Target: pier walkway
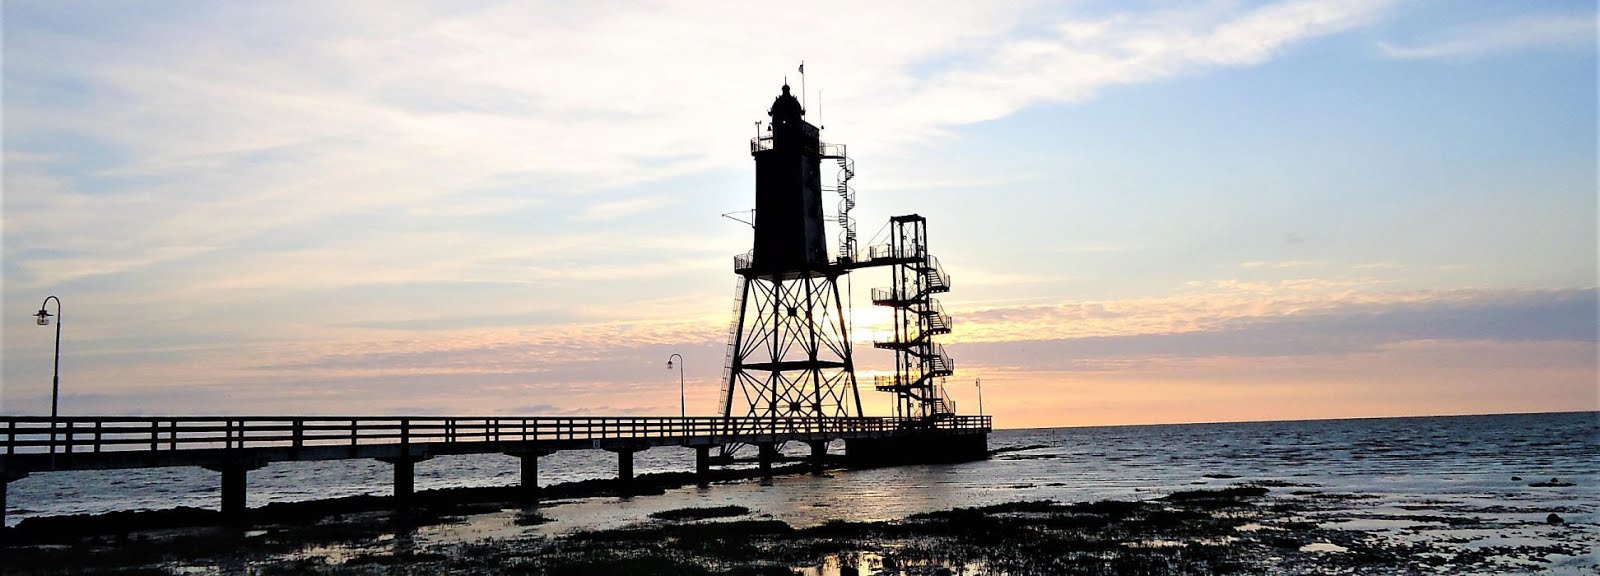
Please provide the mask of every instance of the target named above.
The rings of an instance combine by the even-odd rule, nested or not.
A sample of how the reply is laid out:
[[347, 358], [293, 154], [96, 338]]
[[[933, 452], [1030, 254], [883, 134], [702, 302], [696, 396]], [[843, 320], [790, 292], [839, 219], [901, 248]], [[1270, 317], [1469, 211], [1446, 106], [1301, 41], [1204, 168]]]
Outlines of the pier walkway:
[[414, 463], [439, 455], [504, 453], [521, 459], [521, 484], [530, 500], [536, 492], [538, 458], [560, 450], [597, 449], [618, 454], [618, 481], [626, 486], [633, 478], [632, 454], [652, 447], [683, 446], [696, 449], [696, 473], [708, 474], [712, 461], [710, 449], [733, 443], [757, 446], [760, 466], [768, 472], [782, 442], [796, 441], [809, 443], [813, 461], [820, 464], [830, 441], [843, 440], [852, 465], [884, 465], [918, 461], [978, 459], [986, 455], [986, 438], [993, 424], [990, 416], [952, 416], [929, 421], [874, 417], [832, 418], [624, 417], [513, 417], [280, 416], [44, 417], [0, 417], [0, 526], [4, 526], [5, 485], [36, 472], [176, 466], [197, 466], [220, 473], [221, 509], [226, 517], [238, 518], [245, 509], [246, 473], [274, 462], [355, 459], [375, 459], [393, 464], [395, 503], [403, 507], [414, 491]]

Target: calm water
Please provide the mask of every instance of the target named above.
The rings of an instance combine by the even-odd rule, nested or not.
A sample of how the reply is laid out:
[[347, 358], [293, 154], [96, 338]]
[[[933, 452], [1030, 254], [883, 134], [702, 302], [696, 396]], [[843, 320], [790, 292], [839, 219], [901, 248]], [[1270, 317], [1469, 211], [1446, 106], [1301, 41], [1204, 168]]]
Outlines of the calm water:
[[[1600, 500], [1600, 412], [1586, 413], [1017, 430], [997, 431], [990, 437], [990, 448], [1044, 446], [1003, 454], [984, 462], [830, 472], [826, 477], [790, 477], [670, 491], [664, 496], [583, 499], [552, 507], [545, 513], [556, 521], [536, 528], [539, 532], [613, 526], [639, 521], [651, 512], [680, 507], [736, 503], [803, 527], [831, 519], [884, 520], [924, 511], [1029, 499], [1071, 501], [1150, 498], [1175, 490], [1253, 480], [1274, 480], [1317, 485], [1320, 490], [1376, 494], [1376, 507], [1421, 502], [1565, 510], [1569, 522], [1594, 525]], [[218, 475], [198, 468], [36, 474], [10, 485], [8, 524], [34, 516], [191, 506], [215, 508], [219, 502]], [[249, 505], [351, 495], [390, 493], [390, 467], [375, 461], [273, 464], [249, 474]], [[509, 456], [438, 457], [417, 465], [417, 489], [515, 484], [518, 462]], [[541, 460], [541, 485], [615, 475], [615, 455], [601, 451], [568, 451]], [[636, 472], [692, 471], [693, 451], [660, 447], [636, 454]], [[452, 532], [459, 538], [527, 528], [490, 522], [473, 524], [483, 534]], [[1533, 489], [1527, 483], [1555, 477], [1577, 486]], [[790, 447], [797, 456], [805, 446]]]

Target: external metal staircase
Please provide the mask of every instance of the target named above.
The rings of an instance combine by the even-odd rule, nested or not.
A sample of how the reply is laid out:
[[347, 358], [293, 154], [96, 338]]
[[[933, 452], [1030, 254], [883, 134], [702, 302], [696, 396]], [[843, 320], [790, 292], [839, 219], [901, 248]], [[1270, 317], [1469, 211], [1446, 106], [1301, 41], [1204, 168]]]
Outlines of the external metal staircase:
[[820, 150], [822, 159], [834, 159], [839, 168], [836, 186], [831, 190], [840, 197], [839, 208], [836, 218], [841, 230], [837, 257], [839, 262], [849, 264], [856, 260], [856, 228], [854, 219], [849, 215], [856, 205], [856, 195], [849, 182], [855, 175], [854, 161], [847, 156], [845, 144], [822, 144]]
[[869, 247], [866, 260], [859, 264], [867, 266], [889, 266], [893, 269], [891, 287], [870, 290], [872, 303], [894, 309], [894, 333], [892, 339], [873, 342], [875, 348], [893, 350], [896, 357], [896, 373], [874, 377], [874, 388], [897, 394], [896, 415], [909, 418], [935, 418], [954, 413], [954, 404], [933, 380], [953, 375], [956, 365], [941, 345], [934, 342], [934, 337], [952, 332], [953, 321], [932, 294], [950, 291], [950, 278], [937, 259], [928, 254], [925, 218], [917, 215], [892, 217], [889, 243]]

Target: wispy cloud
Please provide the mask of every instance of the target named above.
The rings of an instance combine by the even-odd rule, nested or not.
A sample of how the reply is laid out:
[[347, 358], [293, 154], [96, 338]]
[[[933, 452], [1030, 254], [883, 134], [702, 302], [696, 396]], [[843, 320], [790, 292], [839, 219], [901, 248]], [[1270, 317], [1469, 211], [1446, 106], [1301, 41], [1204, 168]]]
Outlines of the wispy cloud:
[[1591, 10], [1586, 12], [1565, 14], [1533, 14], [1509, 19], [1481, 22], [1451, 28], [1433, 38], [1408, 45], [1384, 42], [1379, 45], [1387, 57], [1408, 60], [1475, 56], [1517, 50], [1544, 48], [1593, 49], [1596, 41], [1597, 15]]
[[[558, 10], [504, 4], [435, 11], [418, 5], [374, 19], [363, 10], [321, 11], [313, 21], [293, 7], [219, 4], [172, 19], [84, 34], [31, 28], [15, 13], [9, 21], [8, 85], [22, 87], [6, 100], [12, 156], [37, 159], [7, 175], [7, 258], [24, 262], [49, 257], [23, 251], [28, 246], [72, 247], [82, 252], [167, 251], [188, 246], [236, 247], [253, 237], [352, 216], [370, 220], [395, 210], [421, 217], [491, 214], [517, 205], [476, 197], [485, 188], [516, 189], [522, 205], [743, 163], [736, 147], [773, 88], [765, 83], [731, 82], [789, 68], [789, 54], [804, 53], [830, 80], [829, 102], [838, 112], [834, 137], [882, 150], [935, 140], [952, 127], [998, 118], [1040, 103], [1081, 100], [1108, 86], [1151, 81], [1221, 67], [1257, 64], [1294, 44], [1372, 21], [1388, 3], [1300, 0], [1235, 12], [1204, 8], [1086, 18], [1062, 15], [1039, 33], [1017, 33], [1029, 13], [1024, 5], [953, 4], [934, 11], [889, 3], [850, 7], [848, 18], [819, 17], [811, 6], [785, 17], [754, 9], [673, 4], [621, 11], [605, 8]], [[601, 200], [577, 213], [579, 222], [603, 221], [660, 206], [660, 199]], [[845, 42], [773, 41], [765, 23], [775, 17]], [[93, 273], [103, 265], [56, 264], [55, 281]], [[265, 50], [251, 38], [280, 36], [292, 29], [293, 35]], [[147, 254], [118, 257], [132, 267], [155, 261]], [[117, 238], [77, 234], [89, 230], [120, 230]], [[78, 97], [64, 98], [53, 86], [75, 86]], [[922, 73], [931, 58], [953, 64]], [[910, 9], [924, 14], [912, 24], [902, 16]]]
[[[673, 208], [661, 191], [634, 188], [749, 162], [740, 144], [772, 95], [778, 75], [801, 53], [828, 84], [830, 137], [888, 154], [938, 140], [951, 129], [1015, 113], [1032, 105], [1088, 99], [1103, 88], [1258, 63], [1295, 44], [1358, 26], [1382, 16], [1389, 3], [1296, 0], [1258, 7], [1204, 6], [1092, 15], [1027, 4], [955, 3], [930, 11], [920, 3], [875, 3], [845, 10], [668, 4], [628, 9], [495, 4], [387, 6], [377, 18], [367, 9], [221, 3], [173, 14], [155, 9], [78, 11], [69, 5], [8, 6], [4, 245], [6, 295], [74, 287], [78, 315], [136, 307], [158, 317], [195, 317], [197, 306], [249, 313], [247, 324], [144, 325], [210, 333], [210, 338], [305, 332], [312, 317], [331, 326], [373, 325], [375, 313], [341, 303], [400, 287], [431, 294], [441, 282], [552, 285], [663, 277], [726, 262], [697, 256], [711, 243], [682, 241], [681, 234], [632, 225], [627, 216]], [[774, 38], [767, 24], [776, 18], [814, 35]], [[535, 314], [528, 304], [504, 302], [512, 314]]]
[[666, 203], [668, 199], [661, 197], [644, 197], [621, 200], [603, 202], [590, 205], [573, 217], [577, 220], [589, 222], [596, 221], [612, 220], [629, 216], [652, 210]]
[[[1328, 283], [1301, 280], [1270, 283], [1221, 282], [1206, 290], [1164, 297], [1030, 306], [1010, 306], [958, 311], [955, 315], [960, 328], [950, 339], [957, 342], [1009, 342], [1101, 338], [1162, 337], [1230, 332], [1248, 327], [1277, 326], [1295, 334], [1289, 341], [1302, 342], [1325, 339], [1350, 343], [1364, 336], [1386, 341], [1414, 338], [1508, 338], [1536, 329], [1580, 339], [1583, 323], [1594, 318], [1594, 290], [1536, 291], [1435, 290], [1387, 291], [1378, 289], [1382, 284]], [[1463, 326], [1463, 322], [1495, 333], [1473, 333], [1465, 327], [1447, 336], [1424, 331]], [[1292, 336], [1288, 333], [1261, 338], [1263, 350], [1276, 349], [1277, 336]], [[1360, 329], [1333, 329], [1337, 326], [1361, 325]], [[1523, 321], [1511, 321], [1520, 314]]]
[[[451, 411], [636, 412], [675, 407], [672, 383], [660, 369], [666, 353], [683, 350], [693, 359], [690, 398], [714, 399], [727, 321], [728, 256], [748, 242], [748, 228], [706, 226], [716, 213], [748, 206], [745, 141], [784, 72], [806, 57], [813, 87], [826, 82], [828, 137], [879, 156], [910, 155], [967, 127], [1044, 106], [1094, 100], [1108, 89], [1260, 65], [1304, 44], [1382, 21], [1394, 1], [1291, 0], [1264, 4], [1204, 3], [1093, 13], [1029, 3], [884, 2], [780, 7], [710, 3], [529, 5], [524, 3], [356, 5], [215, 3], [173, 12], [157, 4], [87, 11], [70, 4], [7, 5], [5, 309], [32, 309], [40, 292], [69, 289], [68, 372], [75, 409], [168, 411], [285, 410]], [[1171, 294], [1077, 302], [1061, 297], [1066, 275], [995, 261], [955, 268], [960, 285], [1001, 297], [983, 305], [959, 296], [949, 300], [971, 366], [1021, 366], [1028, 351], [1071, 359], [1038, 371], [1180, 362], [1224, 365], [1248, 355], [1391, 350], [1415, 339], [1510, 341], [1529, 310], [1551, 331], [1573, 326], [1536, 300], [1556, 297], [1560, 312], [1584, 312], [1571, 298], [1486, 291], [1394, 291], [1376, 278], [1204, 280]], [[1582, 41], [1594, 20], [1551, 18], [1459, 29], [1429, 42], [1387, 49], [1394, 58], [1425, 58]], [[48, 379], [48, 337], [8, 322], [6, 395], [38, 406]], [[948, 167], [883, 178], [879, 191], [1036, 185], [1041, 176], [1024, 169], [965, 174]], [[1114, 254], [1136, 274], [1145, 239], [1077, 240], [1027, 246], [1029, 259]], [[1259, 260], [1238, 268], [1305, 272], [1309, 262]], [[691, 206], [710, 215], [701, 220], [638, 218]], [[1202, 264], [1212, 271], [1260, 254], [1245, 252]], [[811, 34], [773, 35], [773, 20]], [[977, 242], [1027, 235], [1006, 229]], [[1317, 229], [1320, 247], [1339, 238]]]
[[1239, 268], [1254, 269], [1283, 269], [1298, 268], [1307, 265], [1309, 262], [1294, 260], [1288, 261], [1246, 261], [1239, 264]]

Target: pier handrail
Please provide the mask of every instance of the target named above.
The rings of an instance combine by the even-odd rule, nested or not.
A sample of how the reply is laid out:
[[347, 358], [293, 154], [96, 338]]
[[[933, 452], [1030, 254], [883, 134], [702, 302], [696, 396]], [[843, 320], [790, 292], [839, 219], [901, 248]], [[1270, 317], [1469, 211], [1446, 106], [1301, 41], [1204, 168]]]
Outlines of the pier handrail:
[[930, 423], [885, 417], [811, 418], [639, 417], [502, 417], [370, 416], [74, 416], [53, 418], [46, 416], [0, 416], [0, 456], [32, 454], [73, 454], [140, 451], [154, 453], [198, 449], [293, 448], [335, 446], [495, 443], [648, 439], [705, 439], [728, 442], [759, 436], [839, 435], [895, 432], [913, 426], [946, 430], [989, 430], [993, 424], [990, 416], [958, 416]]

